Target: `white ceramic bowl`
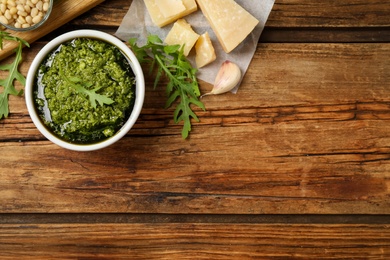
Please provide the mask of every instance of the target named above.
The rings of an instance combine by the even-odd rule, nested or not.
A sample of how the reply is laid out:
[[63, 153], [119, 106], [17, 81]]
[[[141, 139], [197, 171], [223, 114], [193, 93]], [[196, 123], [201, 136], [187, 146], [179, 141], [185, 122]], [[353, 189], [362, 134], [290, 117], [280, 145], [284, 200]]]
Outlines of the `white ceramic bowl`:
[[[78, 30], [76, 31], [68, 32], [54, 39], [44, 46], [34, 59], [31, 65], [26, 78], [25, 97], [28, 111], [33, 122], [40, 132], [48, 139], [54, 143], [64, 148], [77, 151], [91, 151], [104, 148], [116, 142], [126, 135], [128, 131], [132, 128], [140, 114], [143, 105], [145, 92], [145, 83], [142, 69], [136, 57], [127, 45], [117, 38], [109, 34], [94, 30]], [[61, 139], [55, 135], [44, 125], [39, 116], [35, 107], [33, 91], [35, 78], [40, 65], [47, 55], [62, 43], [69, 41], [76, 38], [92, 38], [102, 40], [118, 47], [128, 59], [136, 79], [135, 96], [134, 107], [127, 121], [119, 131], [117, 131], [115, 135], [97, 143], [87, 144], [78, 144], [70, 143]]]

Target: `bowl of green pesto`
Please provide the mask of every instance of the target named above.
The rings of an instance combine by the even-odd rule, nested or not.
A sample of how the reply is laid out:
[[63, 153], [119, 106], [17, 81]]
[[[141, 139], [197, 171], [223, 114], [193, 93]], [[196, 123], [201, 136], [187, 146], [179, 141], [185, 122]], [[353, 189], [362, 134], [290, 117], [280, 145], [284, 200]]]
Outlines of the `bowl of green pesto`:
[[77, 30], [62, 35], [54, 39], [44, 46], [32, 62], [26, 78], [25, 96], [28, 111], [33, 122], [41, 133], [52, 142], [64, 148], [77, 151], [91, 151], [104, 148], [116, 142], [128, 133], [135, 123], [139, 116], [144, 102], [145, 84], [142, 69], [136, 57], [127, 45], [117, 38], [104, 32], [93, 30]]

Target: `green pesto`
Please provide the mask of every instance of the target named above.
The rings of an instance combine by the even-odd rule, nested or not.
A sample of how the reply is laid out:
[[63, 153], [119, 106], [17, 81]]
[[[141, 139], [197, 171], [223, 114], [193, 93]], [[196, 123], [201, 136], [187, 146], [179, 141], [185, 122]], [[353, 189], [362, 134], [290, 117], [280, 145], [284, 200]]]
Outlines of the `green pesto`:
[[[85, 38], [79, 38], [60, 45], [57, 49], [50, 53], [42, 63], [37, 74], [34, 91], [36, 106], [40, 116], [45, 125], [60, 138], [69, 142], [81, 144], [87, 144], [99, 142], [112, 136], [121, 128], [128, 118], [132, 110], [135, 97], [135, 78], [131, 68], [126, 58], [117, 47], [101, 40]], [[86, 92], [96, 91], [96, 94], [110, 100], [110, 102], [97, 102], [93, 104]], [[72, 84], [69, 79], [73, 79], [76, 83]], [[87, 91], [80, 91], [80, 86]]]

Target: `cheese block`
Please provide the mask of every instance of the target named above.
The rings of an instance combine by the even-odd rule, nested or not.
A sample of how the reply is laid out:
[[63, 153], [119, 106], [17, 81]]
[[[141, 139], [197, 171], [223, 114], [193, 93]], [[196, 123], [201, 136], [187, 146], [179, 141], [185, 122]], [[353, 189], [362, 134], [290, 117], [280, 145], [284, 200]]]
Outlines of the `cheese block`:
[[187, 23], [185, 19], [178, 19], [174, 24], [164, 41], [166, 44], [171, 45], [181, 45], [183, 48], [183, 52], [185, 56], [189, 56], [188, 55], [193, 47], [197, 41], [199, 37], [199, 35], [195, 32], [193, 30], [190, 24]]
[[168, 18], [184, 12], [186, 9], [184, 5], [182, 0], [157, 0], [155, 2], [158, 8], [165, 18]]
[[[176, 21], [176, 20], [196, 11], [198, 7], [195, 0], [143, 0], [151, 17], [153, 23], [159, 27], [163, 27]], [[179, 4], [175, 4], [176, 2], [180, 2]], [[185, 9], [183, 10], [182, 5]], [[170, 15], [172, 16], [165, 16]]]
[[204, 15], [210, 24], [225, 52], [228, 53], [235, 49], [253, 30], [259, 22], [257, 19], [233, 0], [197, 0], [197, 2]]
[[215, 50], [212, 43], [208, 33], [207, 31], [206, 33], [202, 34], [198, 39], [195, 46], [196, 53], [195, 60], [197, 67], [200, 68], [205, 66], [214, 61], [216, 58]]

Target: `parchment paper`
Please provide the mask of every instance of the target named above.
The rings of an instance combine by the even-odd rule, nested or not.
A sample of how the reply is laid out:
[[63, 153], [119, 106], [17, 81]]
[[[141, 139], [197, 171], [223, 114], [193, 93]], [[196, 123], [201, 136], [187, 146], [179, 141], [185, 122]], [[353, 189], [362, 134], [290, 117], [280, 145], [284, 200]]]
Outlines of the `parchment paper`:
[[[201, 80], [213, 84], [221, 65], [225, 60], [229, 60], [237, 64], [240, 68], [242, 72], [242, 77], [244, 76], [254, 55], [259, 39], [274, 3], [274, 0], [237, 0], [235, 1], [260, 21], [253, 31], [238, 47], [228, 54], [224, 52], [215, 34], [211, 28], [207, 20], [203, 15], [200, 8], [195, 12], [183, 18], [190, 23], [195, 32], [201, 35], [207, 31], [209, 34], [215, 50], [217, 58], [214, 62], [200, 69], [197, 76]], [[154, 25], [147, 10], [143, 0], [133, 0], [129, 9], [115, 35], [124, 41], [128, 41], [131, 38], [138, 38], [138, 44], [142, 45], [146, 43], [146, 39], [149, 34], [157, 34], [163, 41], [173, 25], [171, 24], [161, 28]], [[195, 67], [194, 51], [187, 57]], [[239, 87], [239, 85], [231, 92], [236, 93]]]

